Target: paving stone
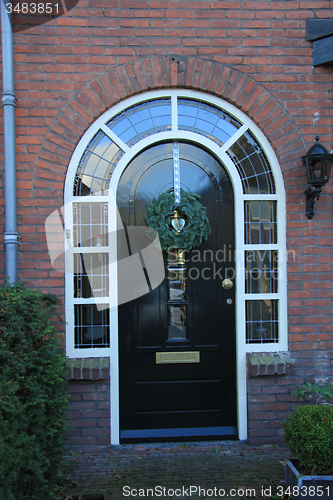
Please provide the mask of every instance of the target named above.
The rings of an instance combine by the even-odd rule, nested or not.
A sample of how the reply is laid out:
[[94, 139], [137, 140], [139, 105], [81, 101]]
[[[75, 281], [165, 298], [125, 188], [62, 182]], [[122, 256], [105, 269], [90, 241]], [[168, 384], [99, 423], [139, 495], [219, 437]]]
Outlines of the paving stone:
[[[255, 489], [256, 498], [270, 498], [262, 496], [262, 489], [272, 487], [272, 495], [277, 492], [276, 487], [283, 485], [284, 475], [284, 460], [290, 456], [287, 449], [278, 445], [266, 446], [249, 446], [243, 442], [231, 442], [191, 443], [181, 445], [173, 443], [113, 446], [110, 450], [96, 455], [84, 454], [66, 458], [68, 465], [68, 476], [73, 486], [56, 499], [64, 500], [65, 495], [79, 498], [79, 492], [86, 492], [81, 493], [81, 500], [90, 500], [86, 493], [97, 497], [90, 496], [91, 500], [99, 500], [98, 493], [101, 499], [123, 500], [141, 497], [137, 491], [150, 488], [156, 493], [148, 498], [172, 498], [158, 494], [157, 487], [172, 491], [177, 489], [177, 493], [183, 493], [182, 489], [192, 487], [191, 498], [203, 498], [203, 490], [229, 493], [232, 488], [236, 495], [238, 487], [242, 493], [232, 498], [246, 498], [246, 489]], [[190, 497], [182, 494], [173, 496], [181, 499]], [[211, 498], [223, 498], [217, 494]]]

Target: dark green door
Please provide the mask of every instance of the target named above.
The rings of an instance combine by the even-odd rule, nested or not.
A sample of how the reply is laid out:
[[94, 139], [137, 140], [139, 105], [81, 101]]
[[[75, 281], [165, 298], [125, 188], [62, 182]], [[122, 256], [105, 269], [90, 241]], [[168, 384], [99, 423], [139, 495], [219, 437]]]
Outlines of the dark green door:
[[[201, 195], [200, 201], [206, 208], [212, 231], [207, 241], [202, 243], [199, 248], [186, 252], [164, 252], [165, 278], [161, 285], [135, 300], [120, 305], [118, 309], [119, 321], [120, 441], [204, 438], [228, 436], [236, 436], [236, 353], [235, 330], [235, 288], [225, 289], [221, 282], [228, 277], [234, 284], [234, 205], [232, 184], [222, 164], [205, 150], [187, 143], [179, 143], [181, 188], [187, 191]], [[147, 203], [164, 191], [173, 187], [173, 160], [172, 143], [165, 143], [151, 147], [136, 157], [125, 170], [120, 180], [117, 195], [117, 204], [124, 227], [135, 226], [145, 226], [144, 217]], [[147, 237], [147, 246], [152, 242]]]

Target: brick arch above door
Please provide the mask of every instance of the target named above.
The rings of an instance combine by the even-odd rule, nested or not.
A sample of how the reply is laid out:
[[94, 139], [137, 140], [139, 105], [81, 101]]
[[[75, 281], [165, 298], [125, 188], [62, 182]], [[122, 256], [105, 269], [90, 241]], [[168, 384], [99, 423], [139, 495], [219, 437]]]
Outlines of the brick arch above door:
[[34, 197], [45, 197], [44, 189], [48, 189], [48, 195], [62, 199], [64, 183], [69, 160], [83, 134], [98, 117], [113, 105], [126, 98], [146, 91], [167, 88], [184, 88], [202, 91], [219, 97], [233, 104], [249, 116], [265, 134], [275, 151], [283, 173], [296, 168], [296, 161], [307, 151], [298, 127], [276, 97], [251, 77], [233, 68], [214, 61], [193, 57], [171, 56], [142, 58], [116, 67], [104, 73], [82, 88], [59, 112], [52, 122], [46, 134], [40, 150], [36, 164], [33, 186]]

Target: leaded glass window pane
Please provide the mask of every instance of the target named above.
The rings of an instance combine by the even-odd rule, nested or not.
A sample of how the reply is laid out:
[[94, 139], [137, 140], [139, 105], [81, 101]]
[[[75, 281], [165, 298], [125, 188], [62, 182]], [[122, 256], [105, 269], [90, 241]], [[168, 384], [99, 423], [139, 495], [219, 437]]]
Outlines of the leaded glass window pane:
[[276, 201], [245, 201], [244, 207], [245, 223], [245, 244], [277, 244], [277, 229], [276, 206]]
[[246, 343], [275, 343], [279, 341], [278, 326], [278, 300], [250, 300], [246, 302]]
[[126, 110], [122, 113], [111, 120], [107, 125], [119, 138], [129, 146], [131, 146], [138, 142], [142, 139], [156, 133], [171, 130], [171, 103], [170, 99], [161, 99], [154, 101], [143, 103]]
[[247, 131], [228, 149], [227, 153], [234, 163], [240, 176], [243, 188], [243, 192], [246, 194], [275, 194], [275, 186], [272, 172], [268, 161], [260, 146], [249, 131]]
[[221, 146], [233, 135], [241, 125], [237, 120], [219, 109], [209, 105], [196, 101], [185, 99], [178, 99], [178, 128], [181, 130], [185, 130], [195, 132], [209, 138]]
[[106, 297], [109, 295], [109, 278], [108, 255], [107, 253], [81, 253], [79, 254], [74, 254], [74, 298]]
[[95, 304], [81, 305], [74, 305], [74, 323], [75, 345], [76, 348], [85, 348], [110, 347], [110, 311], [107, 304]]
[[111, 175], [124, 152], [115, 144], [100, 130], [92, 140], [85, 151], [80, 161], [74, 182], [74, 196], [103, 195], [107, 195]]
[[251, 250], [245, 252], [245, 289], [246, 293], [277, 293], [278, 289], [278, 251], [262, 250]]
[[73, 239], [74, 247], [102, 247], [108, 245], [108, 203], [73, 203]]

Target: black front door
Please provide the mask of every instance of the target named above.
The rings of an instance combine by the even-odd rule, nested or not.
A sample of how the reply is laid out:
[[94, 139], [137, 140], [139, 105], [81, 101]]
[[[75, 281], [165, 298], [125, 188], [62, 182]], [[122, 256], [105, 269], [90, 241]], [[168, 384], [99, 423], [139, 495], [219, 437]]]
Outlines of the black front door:
[[[229, 436], [236, 436], [236, 352], [235, 329], [235, 288], [226, 289], [222, 285], [224, 279], [229, 278], [234, 284], [234, 205], [232, 185], [226, 171], [219, 161], [205, 150], [187, 143], [179, 143], [181, 188], [201, 196], [200, 202], [206, 208], [211, 227], [211, 233], [207, 241], [202, 243], [199, 248], [184, 252], [164, 251], [165, 278], [161, 285], [135, 300], [120, 305], [118, 309], [119, 329], [120, 441], [203, 438]], [[145, 226], [144, 218], [147, 203], [164, 191], [173, 187], [173, 160], [172, 143], [165, 143], [151, 147], [136, 157], [123, 172], [117, 192], [117, 204], [124, 227], [133, 226]], [[152, 242], [147, 237], [147, 246]]]

